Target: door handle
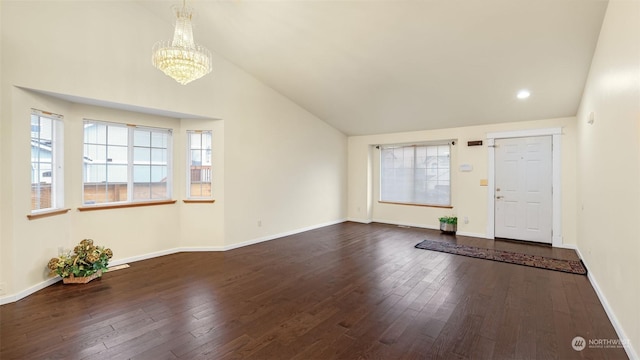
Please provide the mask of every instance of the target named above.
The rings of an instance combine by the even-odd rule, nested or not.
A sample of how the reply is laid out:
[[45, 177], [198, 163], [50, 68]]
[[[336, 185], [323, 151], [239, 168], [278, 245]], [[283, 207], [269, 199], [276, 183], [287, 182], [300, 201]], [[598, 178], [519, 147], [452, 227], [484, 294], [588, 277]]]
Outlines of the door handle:
[[496, 199], [500, 200], [501, 199], [505, 196], [496, 196]]

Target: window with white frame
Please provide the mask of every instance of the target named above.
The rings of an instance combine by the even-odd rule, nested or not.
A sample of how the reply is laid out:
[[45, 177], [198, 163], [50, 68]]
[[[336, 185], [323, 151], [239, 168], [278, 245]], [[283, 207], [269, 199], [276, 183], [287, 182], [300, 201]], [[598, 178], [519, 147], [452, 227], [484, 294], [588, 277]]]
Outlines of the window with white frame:
[[63, 171], [62, 167], [63, 153], [63, 116], [33, 109], [31, 117], [31, 213], [42, 211], [63, 208]]
[[191, 130], [187, 132], [187, 155], [188, 157], [187, 162], [188, 166], [187, 177], [187, 199], [212, 199], [212, 161], [211, 157], [212, 131], [204, 130]]
[[83, 185], [83, 201], [84, 205], [163, 200], [171, 199], [171, 156], [172, 130], [89, 120], [84, 120]]
[[450, 178], [450, 144], [429, 144], [427, 145], [395, 145], [381, 146], [380, 157], [380, 201], [393, 203], [442, 206], [451, 206]]

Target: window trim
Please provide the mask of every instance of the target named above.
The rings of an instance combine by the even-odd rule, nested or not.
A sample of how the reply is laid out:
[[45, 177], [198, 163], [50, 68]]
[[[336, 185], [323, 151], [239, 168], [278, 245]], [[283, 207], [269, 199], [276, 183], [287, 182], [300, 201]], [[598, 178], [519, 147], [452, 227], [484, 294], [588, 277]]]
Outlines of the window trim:
[[63, 209], [55, 209], [33, 213], [27, 215], [28, 220], [35, 220], [41, 218], [59, 215], [65, 214], [71, 210], [70, 208], [65, 208]]
[[103, 210], [136, 207], [150, 206], [161, 205], [167, 205], [174, 204], [178, 201], [173, 199], [169, 199], [167, 200], [148, 201], [128, 202], [124, 202], [110, 203], [91, 205], [79, 207], [76, 209], [81, 212], [88, 211]]
[[[440, 140], [438, 141], [433, 141], [413, 143], [400, 143], [380, 145], [375, 146], [379, 149], [379, 157], [378, 162], [379, 166], [378, 177], [378, 203], [384, 204], [399, 205], [414, 206], [453, 209], [453, 195], [451, 190], [453, 181], [453, 145], [455, 144], [455, 140]], [[428, 203], [408, 202], [389, 200], [383, 200], [383, 151], [389, 149], [413, 147], [414, 149], [418, 147], [432, 147], [443, 146], [445, 145], [449, 147], [449, 196], [447, 204]]]
[[[83, 164], [83, 178], [81, 184], [82, 187], [81, 192], [82, 206], [78, 207], [78, 211], [82, 211], [143, 206], [156, 205], [168, 203], [174, 203], [177, 201], [172, 199], [173, 195], [173, 129], [126, 123], [122, 123], [110, 121], [96, 120], [88, 118], [83, 118], [83, 126], [88, 123], [127, 128], [127, 200], [123, 201], [116, 201], [91, 204], [85, 203], [85, 176], [86, 176], [84, 163]], [[166, 132], [168, 135], [166, 151], [167, 155], [166, 198], [156, 199], [134, 199], [134, 182], [133, 178], [134, 158], [134, 150], [135, 146], [133, 141], [135, 129], [162, 132]], [[84, 162], [84, 146], [87, 144], [84, 132], [83, 134], [83, 162]]]
[[416, 203], [406, 202], [397, 202], [378, 200], [378, 203], [383, 204], [397, 205], [414, 206], [424, 207], [441, 208], [452, 209], [454, 205], [447, 205], [427, 204]]
[[211, 204], [215, 203], [215, 199], [183, 199], [183, 203], [188, 204], [202, 204], [211, 203]]
[[[46, 118], [52, 120], [51, 169], [52, 175], [51, 182], [50, 199], [51, 207], [46, 208], [30, 209], [30, 214], [26, 216], [31, 219], [32, 216], [34, 218], [48, 216], [47, 213], [57, 213], [64, 208], [64, 116], [50, 112], [32, 108], [29, 120], [31, 124], [31, 117], [36, 116], [39, 118]], [[33, 165], [32, 151], [30, 148], [30, 161]], [[30, 146], [32, 146], [32, 137], [30, 134]], [[33, 183], [31, 183], [32, 188], [30, 195], [33, 191]], [[42, 216], [37, 215], [42, 214]]]

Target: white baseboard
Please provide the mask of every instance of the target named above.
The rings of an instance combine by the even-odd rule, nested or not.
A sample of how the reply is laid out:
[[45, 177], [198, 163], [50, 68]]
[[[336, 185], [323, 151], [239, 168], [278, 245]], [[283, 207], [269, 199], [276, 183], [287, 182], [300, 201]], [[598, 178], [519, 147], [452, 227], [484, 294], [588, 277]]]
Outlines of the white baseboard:
[[225, 247], [223, 246], [213, 246], [209, 247], [183, 247], [177, 248], [178, 252], [216, 252], [225, 251]]
[[279, 238], [296, 234], [312, 230], [345, 222], [347, 219], [342, 219], [338, 220], [325, 223], [297, 229], [281, 233], [258, 238], [246, 241], [239, 243], [224, 246], [222, 251], [226, 251], [259, 243], [272, 240]]
[[387, 224], [401, 226], [405, 226], [419, 228], [435, 230], [439, 230], [439, 226], [437, 227], [424, 225], [424, 224], [411, 223], [407, 222], [400, 222], [392, 220], [378, 219], [373, 219], [372, 223], [373, 222]]
[[[343, 219], [334, 221], [293, 230], [277, 234], [259, 238], [235, 244], [224, 246], [202, 247], [186, 247], [174, 248], [120, 259], [116, 259], [110, 262], [110, 266], [115, 266], [154, 258], [181, 252], [204, 251], [226, 251], [263, 242], [320, 228], [345, 222], [346, 220]], [[11, 303], [22, 299], [61, 280], [60, 276], [56, 276], [17, 293], [0, 297], [0, 305]]]
[[365, 224], [369, 224], [373, 222], [369, 219], [365, 219], [351, 218], [347, 218], [347, 221], [360, 223]]
[[[434, 230], [440, 230], [439, 225], [438, 227], [423, 225], [425, 224], [419, 224], [403, 222], [391, 221], [390, 220], [374, 219], [373, 221], [375, 222], [393, 225], [401, 226], [405, 226], [419, 228]], [[472, 237], [486, 239], [488, 239], [486, 234], [468, 232], [456, 231], [456, 235]]]
[[471, 237], [484, 239], [491, 240], [495, 240], [493, 239], [488, 238], [486, 234], [469, 232], [460, 231], [456, 231], [456, 235]]
[[630, 338], [626, 336], [624, 329], [621, 326], [613, 310], [609, 304], [604, 294], [599, 286], [588, 265], [577, 246], [571, 245], [566, 246], [573, 246], [586, 267], [588, 272], [587, 276], [599, 299], [620, 340], [622, 341], [626, 341], [624, 348], [630, 360], [640, 360], [640, 358], [630, 342]]
[[55, 276], [30, 287], [18, 293], [1, 297], [0, 298], [0, 305], [4, 305], [10, 303], [18, 301], [34, 293], [51, 285], [56, 283], [62, 279], [58, 276]]
[[561, 244], [557, 245], [552, 245], [553, 247], [558, 248], [574, 250], [577, 252], [581, 259], [582, 259], [582, 257], [578, 250], [577, 246], [573, 244]]
[[110, 265], [113, 266], [125, 264], [127, 263], [140, 261], [158, 257], [177, 253], [181, 251], [180, 248], [172, 248], [174, 249], [169, 249], [150, 253], [121, 259], [116, 259], [110, 262]]

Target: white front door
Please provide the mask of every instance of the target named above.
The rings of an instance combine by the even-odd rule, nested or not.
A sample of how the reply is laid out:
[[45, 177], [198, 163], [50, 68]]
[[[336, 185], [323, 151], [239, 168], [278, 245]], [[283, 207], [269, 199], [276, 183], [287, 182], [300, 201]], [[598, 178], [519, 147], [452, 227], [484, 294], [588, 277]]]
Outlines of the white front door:
[[540, 136], [530, 137], [499, 139], [495, 139], [495, 237], [504, 238], [548, 243], [552, 241], [552, 136]]

